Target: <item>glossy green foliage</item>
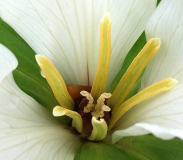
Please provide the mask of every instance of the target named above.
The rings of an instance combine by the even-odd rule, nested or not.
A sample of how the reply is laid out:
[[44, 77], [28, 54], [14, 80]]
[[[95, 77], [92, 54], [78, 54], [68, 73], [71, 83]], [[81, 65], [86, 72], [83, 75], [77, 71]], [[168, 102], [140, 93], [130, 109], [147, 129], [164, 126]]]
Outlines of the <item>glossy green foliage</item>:
[[154, 135], [147, 135], [143, 136], [129, 137], [121, 139], [117, 144], [117, 146], [140, 157], [141, 157], [141, 160], [178, 160], [182, 159], [183, 155], [183, 141], [179, 139], [166, 140], [162, 140], [153, 136]]
[[125, 151], [125, 150], [118, 147], [114, 145], [109, 145], [102, 143], [88, 142], [83, 145], [83, 146], [78, 149], [75, 157], [74, 160], [124, 160], [133, 160], [133, 155], [129, 155], [129, 153]]
[[86, 143], [78, 149], [77, 153], [74, 160], [181, 160], [183, 156], [183, 141], [178, 139], [168, 140], [165, 141], [157, 138], [152, 135], [144, 135], [146, 136], [127, 137], [122, 139], [117, 143], [114, 145], [109, 145], [102, 143], [98, 143], [88, 142]]

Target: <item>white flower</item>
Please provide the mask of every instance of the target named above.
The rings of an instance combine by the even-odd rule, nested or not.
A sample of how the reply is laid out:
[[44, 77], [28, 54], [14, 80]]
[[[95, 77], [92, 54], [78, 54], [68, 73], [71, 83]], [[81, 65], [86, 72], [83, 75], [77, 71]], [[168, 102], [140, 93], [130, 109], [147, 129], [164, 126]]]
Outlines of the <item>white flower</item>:
[[[93, 80], [96, 72], [99, 48], [99, 25], [103, 15], [107, 11], [111, 13], [112, 29], [112, 55], [108, 83], [110, 84], [115, 75], [117, 74], [126, 55], [144, 29], [147, 21], [155, 9], [156, 4], [156, 0], [131, 0], [127, 1], [123, 0], [109, 1], [105, 0], [101, 1], [84, 1], [80, 0], [76, 1], [57, 1], [25, 0], [11, 1], [1, 0], [0, 13], [1, 17], [17, 31], [37, 53], [48, 57], [60, 72], [67, 84], [73, 84], [92, 85]], [[183, 98], [182, 83], [183, 79], [182, 54], [183, 48], [181, 45], [183, 40], [182, 15], [181, 5], [183, 5], [181, 0], [174, 1], [168, 0], [164, 0], [152, 17], [147, 27], [147, 38], [160, 37], [162, 40], [162, 45], [160, 50], [147, 67], [142, 82], [142, 89], [159, 80], [170, 77], [177, 79], [180, 83], [175, 89], [147, 100], [129, 111], [118, 121], [118, 125], [113, 134], [113, 142], [115, 142], [124, 136], [133, 135], [140, 135], [152, 133], [158, 137], [165, 139], [169, 139], [175, 137], [183, 138]], [[10, 72], [17, 67], [17, 61], [11, 52], [0, 44], [1, 85], [0, 92], [0, 140], [1, 144], [0, 151], [0, 159], [27, 159], [28, 156], [31, 159], [73, 159], [76, 149], [80, 146], [81, 142], [78, 137], [70, 133], [66, 128], [61, 126], [47, 110], [41, 106], [34, 100], [21, 91], [16, 85]]]

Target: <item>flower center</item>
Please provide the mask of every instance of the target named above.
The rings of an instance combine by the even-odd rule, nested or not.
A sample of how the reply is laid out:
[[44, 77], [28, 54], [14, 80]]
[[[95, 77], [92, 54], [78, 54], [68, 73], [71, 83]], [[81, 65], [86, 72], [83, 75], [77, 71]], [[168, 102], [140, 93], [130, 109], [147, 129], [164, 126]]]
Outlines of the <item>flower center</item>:
[[86, 97], [87, 101], [88, 99], [88, 103], [84, 108], [84, 112], [86, 113], [90, 113], [91, 111], [91, 115], [95, 117], [96, 119], [104, 117], [104, 112], [108, 112], [111, 111], [111, 108], [106, 105], [105, 105], [104, 101], [105, 103], [105, 99], [107, 99], [111, 97], [111, 93], [105, 93], [101, 94], [97, 101], [97, 104], [93, 104], [94, 100], [91, 94], [85, 91], [82, 91], [80, 92], [82, 96]]
[[82, 91], [80, 92], [83, 97], [85, 97], [82, 102], [81, 102], [79, 106], [79, 111], [77, 112], [81, 115], [83, 122], [83, 127], [82, 136], [87, 138], [88, 136], [89, 138], [93, 130], [92, 119], [92, 117], [95, 117], [96, 121], [101, 120], [102, 120], [107, 123], [105, 124], [108, 125], [109, 125], [110, 119], [110, 114], [111, 108], [106, 105], [105, 104], [105, 99], [110, 97], [112, 95], [109, 93], [103, 93], [98, 99], [96, 104], [94, 104], [94, 100], [91, 94], [85, 91]]
[[[90, 93], [90, 87], [86, 86], [80, 86], [76, 85], [66, 86], [66, 85], [62, 77], [56, 69], [46, 57], [38, 55], [36, 55], [36, 59], [45, 76], [45, 77], [51, 88], [55, 96], [58, 101], [60, 106], [56, 106], [53, 110], [53, 116], [63, 116], [65, 115], [72, 118], [72, 125], [81, 135], [89, 140], [95, 141], [99, 141], [104, 139], [109, 131], [110, 131], [123, 114], [127, 113], [126, 112], [137, 104], [143, 101], [148, 98], [165, 91], [169, 90], [178, 84], [177, 80], [170, 78], [165, 79], [150, 86], [141, 91], [129, 99], [125, 101], [125, 99], [135, 83], [147, 64], [157, 51], [160, 47], [161, 42], [159, 38], [155, 38], [148, 41], [144, 47], [132, 62], [126, 72], [123, 76], [113, 92], [114, 93], [105, 93], [106, 86], [108, 75], [111, 53], [111, 38], [110, 33], [111, 23], [109, 13], [106, 13], [101, 23], [100, 38], [100, 50], [99, 57], [98, 66], [95, 78]], [[77, 105], [75, 104], [77, 99]], [[77, 108], [79, 103], [79, 109]], [[79, 110], [78, 112], [75, 110]]]

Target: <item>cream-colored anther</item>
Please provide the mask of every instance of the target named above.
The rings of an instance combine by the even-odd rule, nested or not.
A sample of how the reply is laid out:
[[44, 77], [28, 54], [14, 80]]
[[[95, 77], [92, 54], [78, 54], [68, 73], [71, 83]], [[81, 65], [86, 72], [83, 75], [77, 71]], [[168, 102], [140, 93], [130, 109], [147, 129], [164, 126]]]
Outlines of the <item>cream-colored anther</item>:
[[85, 98], [89, 101], [86, 107], [84, 107], [84, 112], [87, 113], [88, 113], [94, 109], [94, 103], [93, 105], [94, 100], [91, 94], [86, 91], [81, 91], [80, 94], [85, 97], [87, 97]]
[[97, 103], [95, 107], [95, 109], [92, 113], [92, 115], [96, 117], [97, 118], [101, 117], [101, 119], [104, 115], [105, 110], [107, 112], [109, 112], [111, 110], [110, 107], [109, 108], [106, 104], [105, 106], [105, 100], [111, 97], [111, 93], [102, 93], [104, 94], [100, 94], [102, 95], [98, 98]]

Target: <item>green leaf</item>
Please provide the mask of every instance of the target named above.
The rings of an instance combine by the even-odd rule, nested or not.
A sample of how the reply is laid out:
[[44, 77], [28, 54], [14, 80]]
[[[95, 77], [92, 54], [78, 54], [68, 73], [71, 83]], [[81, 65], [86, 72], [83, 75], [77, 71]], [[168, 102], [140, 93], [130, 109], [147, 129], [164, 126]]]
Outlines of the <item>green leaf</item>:
[[[111, 84], [107, 90], [108, 93], [113, 93], [114, 90], [118, 84], [120, 80], [130, 65], [133, 60], [141, 50], [144, 46], [146, 44], [146, 40], [145, 33], [144, 31], [139, 38], [131, 49], [127, 55], [121, 68], [119, 72], [116, 76]], [[142, 72], [138, 79], [132, 88], [126, 99], [131, 97], [138, 92], [139, 88], [141, 84], [141, 79], [144, 72]]]
[[157, 0], [157, 7], [161, 1], [162, 0]]
[[157, 138], [152, 135], [144, 135], [146, 136], [127, 137], [122, 139], [117, 143], [114, 145], [110, 145], [102, 143], [87, 142], [78, 149], [74, 160], [181, 160], [183, 156], [183, 141], [178, 139], [168, 140], [165, 141]]
[[110, 145], [102, 143], [92, 142], [87, 142], [78, 149], [75, 157], [74, 160], [134, 160], [135, 157], [127, 152], [125, 150], [118, 147], [114, 145]]
[[[16, 57], [18, 61], [18, 65], [17, 69], [13, 71], [13, 76], [15, 81], [19, 88], [25, 92], [27, 94], [32, 97], [39, 103], [43, 106], [45, 107], [52, 112], [53, 108], [57, 105], [59, 104], [55, 98], [51, 89], [46, 80], [42, 77], [40, 73], [40, 69], [35, 59], [35, 54], [36, 54], [33, 50], [16, 32], [6, 23], [1, 19], [0, 20], [0, 43], [7, 47], [8, 49], [12, 51]], [[63, 119], [59, 118], [62, 122], [65, 122], [65, 118]]]
[[136, 155], [142, 156], [142, 159], [149, 160], [181, 160], [183, 156], [183, 141], [177, 138], [176, 139], [168, 140], [162, 140], [153, 136], [154, 135], [144, 135], [146, 136], [141, 136], [122, 138], [116, 145], [122, 149], [126, 149], [124, 150], [132, 153]]

